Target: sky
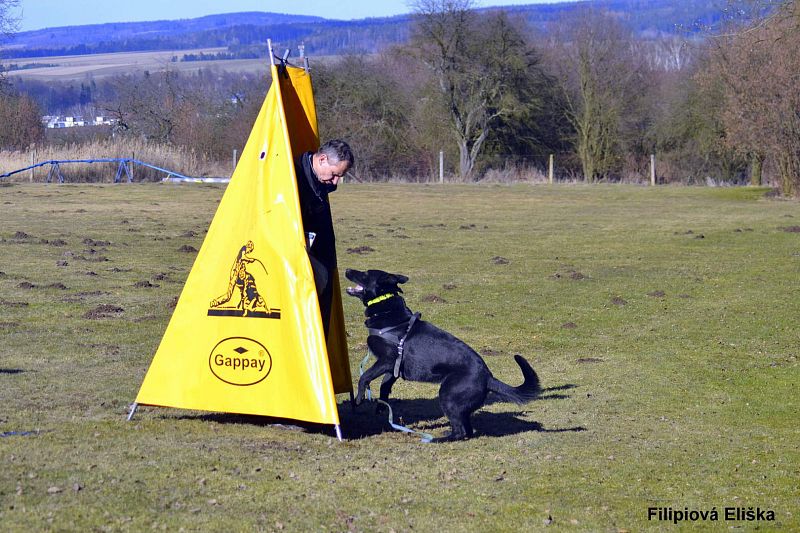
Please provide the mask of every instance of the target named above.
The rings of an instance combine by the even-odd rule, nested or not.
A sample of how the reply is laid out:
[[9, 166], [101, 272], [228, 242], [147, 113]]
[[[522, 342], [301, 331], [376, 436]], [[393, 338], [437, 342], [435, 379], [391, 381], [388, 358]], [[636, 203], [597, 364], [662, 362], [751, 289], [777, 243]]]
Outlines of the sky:
[[[50, 27], [93, 24], [111, 22], [126, 22], [191, 18], [213, 14], [252, 11], [258, 11], [320, 16], [326, 18], [346, 20], [397, 15], [411, 12], [409, 0], [186, 0], [21, 0], [19, 30], [26, 31]], [[556, 3], [563, 0], [476, 0], [475, 4], [480, 7], [529, 4]]]

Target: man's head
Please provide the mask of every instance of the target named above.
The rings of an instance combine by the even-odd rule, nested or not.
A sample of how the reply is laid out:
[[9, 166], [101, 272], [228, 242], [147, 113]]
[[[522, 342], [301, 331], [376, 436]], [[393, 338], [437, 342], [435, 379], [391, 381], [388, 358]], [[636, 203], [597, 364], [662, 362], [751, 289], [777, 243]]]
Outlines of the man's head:
[[348, 144], [341, 140], [333, 139], [322, 145], [314, 155], [312, 159], [313, 170], [320, 182], [326, 184], [335, 186], [349, 169], [350, 170], [354, 164], [354, 156]]

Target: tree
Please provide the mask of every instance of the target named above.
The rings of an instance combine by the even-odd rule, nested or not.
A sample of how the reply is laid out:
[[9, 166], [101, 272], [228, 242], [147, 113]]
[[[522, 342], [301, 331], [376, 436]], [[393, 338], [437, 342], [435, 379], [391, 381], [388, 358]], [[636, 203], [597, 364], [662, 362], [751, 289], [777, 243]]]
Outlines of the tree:
[[413, 42], [418, 45], [421, 59], [434, 74], [442, 103], [448, 111], [459, 151], [459, 175], [462, 180], [473, 180], [476, 163], [493, 126], [501, 117], [508, 116], [519, 104], [515, 81], [526, 79], [525, 72], [536, 64], [535, 55], [519, 30], [502, 12], [481, 15], [474, 12], [472, 0], [420, 0], [414, 3], [416, 17]]
[[[18, 25], [18, 18], [11, 11], [19, 5], [19, 0], [0, 0], [0, 44], [9, 39], [17, 29]], [[0, 91], [8, 88], [3, 70], [0, 67]]]
[[6, 91], [0, 95], [0, 149], [25, 149], [33, 144], [41, 141], [44, 136], [44, 128], [41, 121], [41, 113], [37, 104], [27, 95], [19, 95]]
[[575, 131], [575, 147], [586, 181], [607, 178], [611, 173], [620, 169], [625, 147], [625, 127], [631, 116], [638, 116], [633, 111], [638, 104], [641, 93], [641, 66], [630, 30], [610, 15], [587, 7], [562, 20], [551, 35], [550, 64], [559, 81], [566, 106], [564, 112]]
[[757, 178], [766, 159], [771, 160], [777, 169], [783, 195], [800, 195], [800, 84], [800, 2], [794, 0], [783, 4], [782, 8], [748, 26], [731, 30], [714, 39], [708, 67], [711, 83], [720, 83], [723, 102], [722, 121], [725, 131], [725, 143], [730, 147], [753, 162], [753, 172]]

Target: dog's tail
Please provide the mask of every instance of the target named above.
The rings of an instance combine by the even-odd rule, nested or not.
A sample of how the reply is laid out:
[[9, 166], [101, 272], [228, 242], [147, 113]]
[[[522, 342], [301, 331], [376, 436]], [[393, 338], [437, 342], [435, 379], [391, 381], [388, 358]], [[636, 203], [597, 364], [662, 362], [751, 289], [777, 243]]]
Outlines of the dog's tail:
[[520, 355], [514, 355], [514, 359], [520, 367], [525, 380], [519, 387], [513, 387], [502, 382], [493, 377], [490, 377], [488, 386], [489, 390], [495, 393], [500, 400], [508, 402], [512, 402], [520, 404], [526, 403], [534, 399], [541, 391], [539, 379], [536, 373], [527, 361]]

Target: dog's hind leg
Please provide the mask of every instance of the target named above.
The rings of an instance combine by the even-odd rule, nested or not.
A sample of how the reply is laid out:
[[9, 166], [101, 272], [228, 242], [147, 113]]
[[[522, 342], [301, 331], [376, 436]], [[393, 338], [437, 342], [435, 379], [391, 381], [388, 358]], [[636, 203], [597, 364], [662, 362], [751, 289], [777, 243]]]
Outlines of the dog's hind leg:
[[447, 376], [442, 383], [439, 394], [441, 407], [451, 426], [452, 430], [450, 434], [442, 438], [434, 439], [435, 442], [440, 442], [467, 439], [473, 437], [473, 430], [470, 419], [472, 413], [483, 405], [488, 391], [486, 387], [485, 376], [472, 373], [455, 373]]
[[380, 394], [379, 398], [384, 401], [388, 401], [392, 388], [394, 384], [398, 378], [394, 376], [393, 372], [389, 372], [385, 374], [380, 386]]
[[[394, 376], [393, 372], [389, 372], [385, 374], [383, 379], [381, 383], [379, 399], [383, 401], [388, 403], [390, 394], [394, 383], [396, 382], [398, 378]], [[375, 410], [377, 414], [387, 409], [382, 403], [377, 403]]]

